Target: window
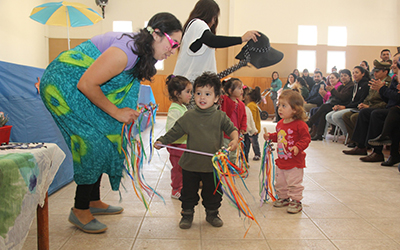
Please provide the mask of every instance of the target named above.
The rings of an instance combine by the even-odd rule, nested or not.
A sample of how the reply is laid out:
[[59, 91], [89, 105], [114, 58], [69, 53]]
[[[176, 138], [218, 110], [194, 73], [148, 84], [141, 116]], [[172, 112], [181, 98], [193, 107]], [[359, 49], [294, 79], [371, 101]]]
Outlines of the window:
[[317, 45], [317, 26], [309, 25], [308, 26], [304, 25], [299, 25], [298, 28], [298, 45]]
[[347, 29], [346, 27], [336, 26], [329, 26], [328, 29], [328, 46], [347, 46]]
[[132, 21], [113, 21], [113, 31], [116, 32], [132, 32]]
[[316, 66], [316, 51], [314, 50], [298, 50], [297, 57], [297, 67], [301, 73], [304, 69], [308, 69], [310, 71], [308, 72], [313, 72], [315, 70]]
[[331, 73], [334, 66], [336, 66], [337, 70], [338, 73], [340, 71], [338, 70], [345, 69], [346, 67], [346, 52], [344, 51], [328, 51], [327, 54], [327, 68], [326, 72], [329, 73]]

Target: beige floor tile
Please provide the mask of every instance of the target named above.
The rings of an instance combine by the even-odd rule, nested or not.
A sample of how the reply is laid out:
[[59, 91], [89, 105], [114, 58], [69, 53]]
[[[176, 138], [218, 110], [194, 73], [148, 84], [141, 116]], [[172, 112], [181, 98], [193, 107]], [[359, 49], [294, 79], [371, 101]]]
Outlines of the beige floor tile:
[[309, 219], [302, 219], [304, 218], [296, 219], [269, 219], [267, 218], [262, 220], [258, 220], [265, 235], [266, 239], [322, 239], [326, 239], [325, 235], [321, 232], [319, 228]]
[[159, 239], [137, 239], [132, 249], [133, 250], [144, 250], [142, 249], [151, 250], [161, 250], [159, 249], [168, 250], [198, 250], [202, 249], [201, 246], [201, 241], [199, 240], [187, 240], [179, 239], [181, 240]]
[[268, 239], [268, 246], [269, 244], [271, 250], [286, 250], [290, 249], [303, 250], [334, 250], [338, 249], [334, 246], [334, 244], [328, 240], [319, 240], [297, 239]]
[[79, 236], [74, 236], [68, 241], [63, 246], [60, 250], [72, 250], [81, 249], [90, 250], [107, 249], [130, 250], [132, 247], [134, 240], [133, 238], [109, 238], [101, 237], [101, 236], [105, 234], [100, 234], [100, 237], [95, 237], [91, 237], [94, 235], [87, 235], [86, 233], [85, 237]]
[[382, 239], [386, 240], [390, 238], [363, 219], [351, 218], [347, 218], [345, 219], [312, 219], [315, 223], [326, 235], [329, 239], [336, 240], [363, 240]]
[[363, 239], [365, 240], [333, 240], [333, 243], [339, 248], [337, 249], [346, 250], [395, 250], [400, 249], [400, 245], [397, 243], [391, 240], [367, 240]]
[[213, 249], [226, 250], [238, 249], [245, 250], [266, 250], [270, 249], [265, 240], [251, 239], [232, 240], [218, 239], [211, 240], [207, 239], [206, 239], [202, 241], [202, 249], [205, 250], [215, 250]]

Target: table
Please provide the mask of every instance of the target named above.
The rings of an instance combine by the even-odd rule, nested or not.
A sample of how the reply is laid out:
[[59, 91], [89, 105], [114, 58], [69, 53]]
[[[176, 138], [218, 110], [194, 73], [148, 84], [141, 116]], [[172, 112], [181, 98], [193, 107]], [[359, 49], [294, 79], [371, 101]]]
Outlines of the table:
[[65, 157], [65, 153], [55, 144], [51, 143], [45, 143], [42, 147], [38, 148], [0, 150], [0, 249], [21, 249], [27, 236], [32, 223], [35, 217], [35, 211], [37, 212], [38, 234], [38, 249], [49, 249], [47, 191], [53, 179]]

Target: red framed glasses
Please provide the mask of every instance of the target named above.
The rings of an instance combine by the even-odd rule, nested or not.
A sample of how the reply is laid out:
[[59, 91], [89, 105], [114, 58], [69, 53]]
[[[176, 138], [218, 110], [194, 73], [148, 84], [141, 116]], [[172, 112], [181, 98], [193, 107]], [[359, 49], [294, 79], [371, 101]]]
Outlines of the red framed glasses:
[[175, 49], [181, 46], [180, 45], [179, 43], [174, 41], [168, 34], [164, 32], [164, 34], [168, 40], [171, 45], [172, 50], [173, 49]]

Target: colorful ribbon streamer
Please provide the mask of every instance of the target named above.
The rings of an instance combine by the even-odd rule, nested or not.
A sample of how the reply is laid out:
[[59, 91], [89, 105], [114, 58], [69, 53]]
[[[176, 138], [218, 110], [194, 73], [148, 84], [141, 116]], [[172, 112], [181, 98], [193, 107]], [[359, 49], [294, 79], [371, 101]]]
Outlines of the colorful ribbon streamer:
[[271, 200], [272, 202], [278, 199], [275, 189], [274, 185], [275, 181], [275, 168], [272, 145], [272, 140], [267, 140], [264, 144], [261, 165], [259, 176], [260, 190], [260, 201], [262, 206], [264, 202]]
[[[130, 124], [123, 124], [121, 134], [121, 149], [125, 156], [124, 166], [127, 174], [130, 177], [136, 196], [141, 199], [146, 209], [149, 210], [149, 204], [145, 197], [144, 192], [150, 197], [154, 194], [161, 198], [165, 204], [164, 198], [153, 189], [145, 180], [143, 173], [143, 161], [148, 158], [150, 163], [153, 154], [152, 145], [152, 139], [154, 131], [155, 117], [154, 115], [159, 105], [151, 104], [147, 105], [139, 103], [137, 109], [137, 111], [141, 114], [138, 119]], [[150, 133], [150, 155], [147, 157], [141, 133], [141, 126], [142, 122], [145, 117], [145, 113], [148, 117], [146, 123], [146, 127], [150, 125], [151, 128]]]

